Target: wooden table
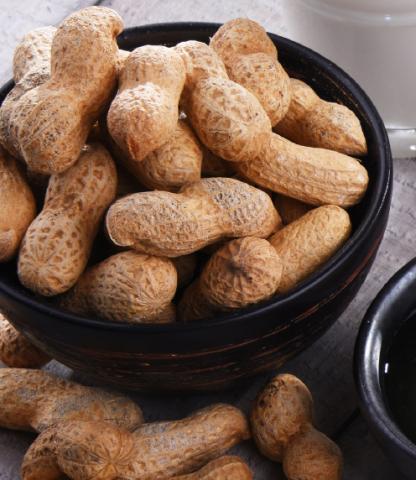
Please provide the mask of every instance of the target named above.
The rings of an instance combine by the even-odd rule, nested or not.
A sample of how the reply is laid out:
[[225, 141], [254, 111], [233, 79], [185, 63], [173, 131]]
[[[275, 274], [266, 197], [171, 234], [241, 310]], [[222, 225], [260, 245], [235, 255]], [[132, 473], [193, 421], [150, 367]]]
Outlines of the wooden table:
[[[413, 257], [416, 251], [416, 215], [413, 210], [416, 203], [416, 164], [412, 159], [395, 160], [394, 193], [391, 214], [385, 237], [373, 268], [361, 290], [348, 309], [330, 331], [305, 352], [285, 365], [283, 371], [291, 372], [301, 377], [310, 387], [315, 397], [317, 422], [323, 431], [335, 438], [343, 450], [345, 461], [345, 480], [400, 480], [401, 476], [384, 456], [369, 433], [365, 423], [358, 412], [352, 373], [352, 355], [357, 330], [363, 315], [372, 299], [394, 272]], [[123, 16], [126, 27], [150, 23], [188, 20], [222, 22], [235, 17], [244, 16], [258, 21], [270, 31], [285, 35], [284, 20], [284, 7], [281, 0], [236, 0], [107, 0], [96, 2], [85, 0], [21, 0], [17, 2], [3, 2], [0, 11], [0, 79], [2, 83], [11, 76], [11, 62], [14, 47], [24, 33], [38, 26], [58, 23], [69, 13], [79, 8], [92, 4], [100, 4], [114, 8]], [[252, 387], [219, 394], [168, 397], [138, 395], [137, 399], [145, 413], [146, 420], [179, 418], [200, 407], [218, 401], [231, 402], [247, 411], [257, 391], [267, 381], [267, 375], [254, 380]], [[21, 459], [33, 438], [30, 434], [0, 430], [0, 480], [18, 480]], [[248, 460], [258, 480], [283, 479], [280, 467], [261, 457], [249, 443], [234, 449]], [[53, 361], [46, 369], [82, 381], [80, 377]]]

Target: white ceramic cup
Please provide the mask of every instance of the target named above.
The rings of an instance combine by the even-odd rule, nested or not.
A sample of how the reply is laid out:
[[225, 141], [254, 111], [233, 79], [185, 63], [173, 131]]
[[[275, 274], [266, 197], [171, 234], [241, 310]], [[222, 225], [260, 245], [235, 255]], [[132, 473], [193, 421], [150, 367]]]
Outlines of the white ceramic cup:
[[286, 36], [310, 47], [332, 60], [349, 73], [364, 89], [372, 99], [381, 114], [389, 132], [395, 157], [414, 156], [416, 152], [416, 63], [415, 59], [416, 33], [416, 0], [284, 0], [283, 5], [283, 18]]

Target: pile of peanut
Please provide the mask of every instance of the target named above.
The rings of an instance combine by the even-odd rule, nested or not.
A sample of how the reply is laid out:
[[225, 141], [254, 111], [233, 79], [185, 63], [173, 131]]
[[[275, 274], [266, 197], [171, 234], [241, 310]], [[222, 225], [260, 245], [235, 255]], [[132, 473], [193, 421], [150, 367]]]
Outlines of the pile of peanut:
[[23, 480], [57, 480], [64, 477], [74, 480], [164, 480], [168, 479], [193, 480], [252, 480], [253, 476], [249, 467], [240, 457], [225, 455], [228, 450], [241, 442], [252, 438], [261, 453], [270, 459], [281, 463], [288, 480], [342, 480], [342, 455], [336, 444], [314, 427], [312, 418], [313, 402], [310, 391], [298, 378], [288, 374], [277, 375], [259, 394], [253, 405], [249, 421], [241, 410], [228, 404], [215, 404], [199, 410], [180, 420], [144, 423], [142, 411], [137, 404], [124, 395], [82, 385], [55, 377], [45, 371], [3, 367], [0, 371], [0, 428], [31, 431], [39, 434], [26, 453], [22, 465], [21, 476]]
[[[63, 308], [82, 315], [128, 323], [159, 323], [213, 318], [219, 313], [234, 311], [289, 291], [318, 269], [345, 243], [352, 231], [347, 208], [361, 201], [368, 185], [368, 172], [355, 157], [366, 155], [366, 143], [358, 117], [345, 106], [324, 101], [305, 82], [290, 78], [279, 62], [276, 47], [262, 27], [249, 19], [233, 19], [219, 28], [208, 44], [189, 40], [173, 47], [146, 45], [129, 52], [118, 49], [116, 39], [124, 25], [115, 10], [93, 6], [72, 14], [57, 27], [38, 28], [24, 37], [14, 53], [14, 86], [0, 108], [0, 263], [16, 258], [20, 282], [36, 294], [53, 298]], [[90, 258], [104, 242], [105, 259], [95, 264]]]

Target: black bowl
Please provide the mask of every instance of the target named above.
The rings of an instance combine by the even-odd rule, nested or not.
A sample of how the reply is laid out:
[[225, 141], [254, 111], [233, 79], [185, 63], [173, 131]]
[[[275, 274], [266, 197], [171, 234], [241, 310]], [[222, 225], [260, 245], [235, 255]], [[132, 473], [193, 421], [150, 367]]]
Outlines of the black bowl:
[[394, 339], [406, 322], [410, 319], [414, 323], [416, 312], [416, 259], [414, 259], [393, 276], [377, 296], [367, 312], [361, 325], [355, 348], [354, 365], [356, 385], [358, 390], [361, 410], [367, 421], [373, 433], [386, 453], [403, 473], [410, 479], [414, 479], [416, 475], [416, 446], [403, 432], [396, 421], [387, 392], [385, 365], [388, 361], [390, 352]]
[[[364, 161], [370, 176], [370, 186], [363, 202], [351, 210], [354, 229], [353, 235], [341, 250], [322, 268], [290, 293], [236, 313], [220, 315], [201, 323], [161, 325], [138, 325], [118, 324], [94, 318], [84, 318], [61, 311], [27, 291], [19, 284], [14, 263], [2, 266], [0, 274], [0, 305], [15, 326], [29, 336], [35, 344], [63, 363], [92, 377], [113, 385], [131, 389], [162, 390], [206, 390], [228, 387], [243, 379], [262, 371], [278, 367], [286, 360], [306, 348], [326, 331], [345, 309], [357, 292], [365, 278], [373, 261], [385, 230], [390, 205], [392, 178], [392, 164], [388, 138], [382, 121], [371, 101], [356, 83], [333, 63], [307, 48], [271, 33], [271, 38], [278, 46], [280, 60], [292, 76], [305, 79], [325, 98], [345, 104], [356, 112], [363, 125], [369, 148], [369, 155]], [[131, 49], [144, 44], [160, 44], [171, 45], [191, 39], [207, 42], [220, 25], [210, 23], [177, 23], [152, 25], [128, 29], [119, 38], [120, 48]], [[1, 101], [12, 86], [11, 81], [0, 90]]]

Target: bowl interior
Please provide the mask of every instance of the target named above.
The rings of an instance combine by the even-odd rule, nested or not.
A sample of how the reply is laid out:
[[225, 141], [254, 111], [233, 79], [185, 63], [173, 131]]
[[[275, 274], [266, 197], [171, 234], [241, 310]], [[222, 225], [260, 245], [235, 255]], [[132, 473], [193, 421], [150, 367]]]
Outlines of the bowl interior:
[[[362, 160], [369, 173], [370, 181], [366, 195], [362, 202], [349, 210], [353, 224], [353, 234], [343, 247], [320, 269], [286, 295], [281, 295], [259, 304], [234, 313], [220, 315], [208, 320], [190, 324], [177, 323], [164, 325], [122, 324], [74, 315], [57, 308], [50, 302], [26, 290], [18, 281], [15, 261], [1, 266], [0, 273], [0, 290], [39, 312], [43, 312], [65, 319], [69, 322], [87, 324], [92, 327], [110, 330], [130, 330], [134, 332], [188, 331], [198, 329], [198, 326], [213, 327], [222, 324], [251, 319], [278, 307], [288, 312], [319, 285], [324, 279], [328, 279], [341, 265], [352, 260], [355, 254], [364, 248], [366, 232], [370, 231], [375, 223], [383, 205], [388, 200], [392, 179], [391, 155], [387, 135], [381, 119], [371, 101], [358, 85], [344, 72], [331, 62], [309, 49], [282, 37], [270, 33], [271, 38], [278, 48], [279, 59], [290, 75], [307, 81], [324, 99], [341, 103], [352, 109], [361, 121], [368, 144], [368, 156]], [[161, 44], [169, 46], [191, 39], [207, 42], [218, 28], [218, 23], [184, 23], [159, 24], [126, 29], [119, 38], [119, 47], [130, 50], [145, 44]], [[14, 84], [10, 81], [0, 89], [0, 101], [1, 103]]]

